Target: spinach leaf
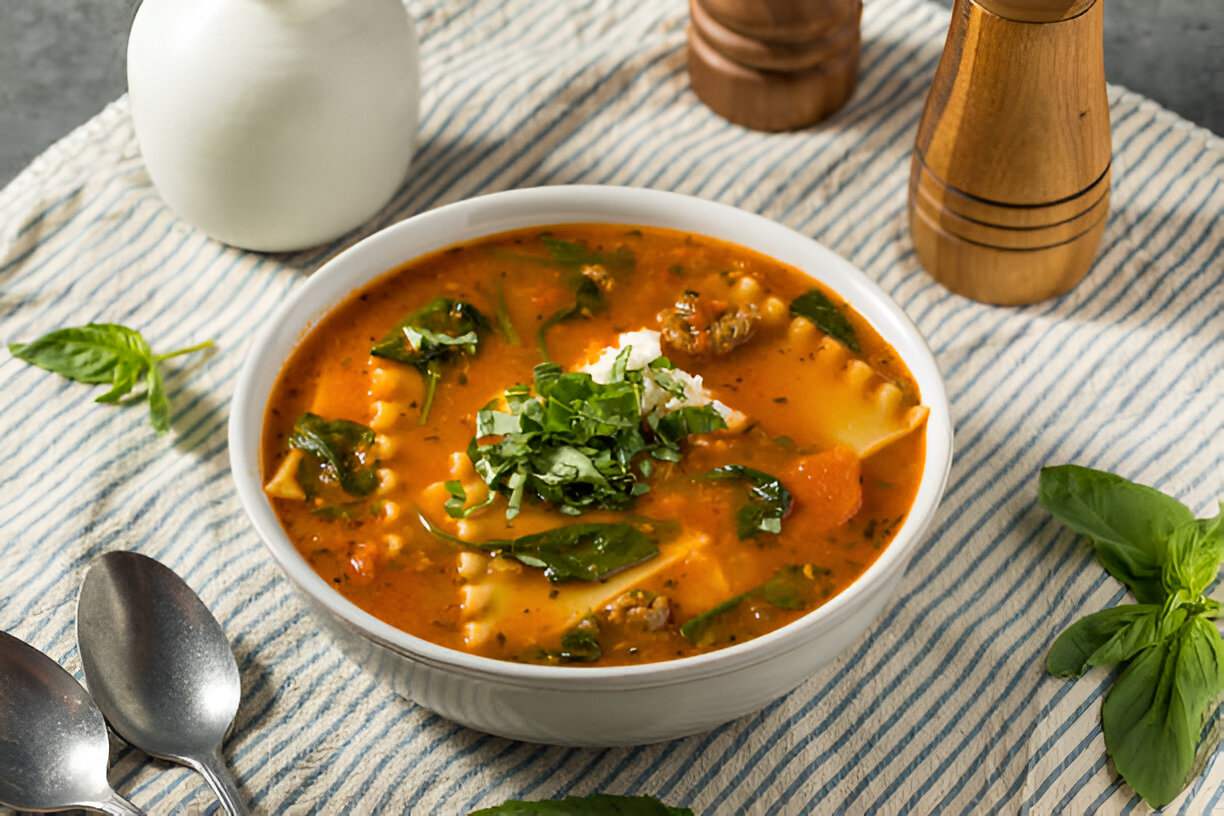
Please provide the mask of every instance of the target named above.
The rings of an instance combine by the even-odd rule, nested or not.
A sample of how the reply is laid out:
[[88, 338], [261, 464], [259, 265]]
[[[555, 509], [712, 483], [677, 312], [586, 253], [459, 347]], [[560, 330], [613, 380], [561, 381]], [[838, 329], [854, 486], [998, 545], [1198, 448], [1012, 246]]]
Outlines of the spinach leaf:
[[643, 423], [642, 410], [643, 372], [619, 370], [620, 379], [598, 384], [588, 373], [564, 372], [555, 363], [537, 364], [533, 374], [535, 396], [525, 384], [504, 391], [506, 411], [489, 406], [477, 413], [477, 433], [466, 450], [477, 472], [492, 490], [508, 497], [507, 518], [517, 514], [525, 495], [556, 504], [564, 512], [575, 516], [588, 508], [623, 509], [648, 488], [632, 467], [639, 455], [679, 459], [679, 444], [686, 435], [726, 427], [713, 406], [687, 407], [661, 417], [651, 412]]
[[777, 534], [781, 532], [781, 521], [789, 511], [792, 501], [791, 495], [777, 478], [767, 473], [740, 465], [734, 464], [712, 469], [698, 478], [713, 480], [744, 480], [750, 482], [749, 501], [737, 511], [737, 535], [741, 541], [752, 538], [762, 532]]
[[461, 546], [515, 558], [525, 565], [542, 569], [551, 583], [558, 583], [569, 580], [598, 581], [614, 573], [658, 556], [659, 551], [650, 535], [629, 524], [603, 523], [569, 525], [512, 539], [492, 539], [481, 542], [470, 542], [448, 533], [433, 525], [423, 514], [418, 516], [426, 530], [437, 537]]
[[550, 360], [547, 348], [546, 337], [549, 330], [555, 325], [577, 318], [585, 318], [604, 311], [607, 305], [602, 291], [594, 281], [582, 276], [576, 286], [575, 298], [574, 302], [563, 307], [544, 320], [537, 332], [537, 345], [542, 359], [546, 362]]
[[592, 250], [583, 244], [553, 238], [544, 234], [540, 239], [548, 249], [551, 263], [576, 273], [571, 283], [575, 291], [575, 301], [563, 307], [544, 320], [537, 332], [537, 344], [542, 360], [550, 361], [546, 341], [547, 332], [555, 325], [578, 318], [586, 318], [604, 311], [607, 307], [603, 292], [597, 281], [583, 273], [587, 268], [599, 268], [613, 278], [633, 269], [636, 260], [632, 250], [625, 246], [618, 247], [610, 253]]
[[505, 301], [504, 280], [500, 280], [498, 287], [498, 294], [496, 308], [496, 317], [501, 331], [503, 335], [510, 344], [516, 346], [520, 346], [520, 339], [509, 316]]
[[342, 419], [328, 420], [312, 413], [305, 413], [298, 419], [288, 440], [289, 447], [307, 452], [298, 467], [298, 480], [307, 496], [312, 498], [325, 492], [330, 485], [337, 485], [346, 493], [352, 496], [364, 497], [372, 493], [378, 484], [378, 461], [372, 458], [371, 449], [376, 436], [371, 429], [358, 423]]
[[471, 812], [468, 816], [694, 816], [692, 809], [671, 807], [649, 796], [626, 796], [595, 793], [585, 797], [568, 796], [561, 800], [533, 801], [510, 800], [500, 805]]
[[1155, 489], [1133, 483], [1113, 474], [1072, 465], [1042, 468], [1040, 478], [1039, 501], [1052, 515], [1071, 529], [1092, 539], [1098, 559], [1110, 574], [1127, 585], [1142, 604], [1162, 603], [1167, 595], [1161, 578], [1167, 543], [1176, 527], [1194, 520], [1186, 506]]
[[861, 348], [852, 325], [842, 310], [818, 289], [812, 289], [793, 300], [790, 306], [790, 315], [803, 317], [812, 322], [815, 326], [826, 334], [841, 342], [856, 353], [861, 353]]
[[634, 252], [626, 246], [620, 246], [611, 252], [603, 252], [592, 250], [583, 244], [554, 238], [544, 234], [540, 239], [548, 249], [552, 262], [559, 266], [574, 268], [598, 265], [613, 273], [623, 273], [633, 269], [635, 262]]
[[372, 346], [370, 353], [374, 356], [394, 360], [417, 368], [425, 381], [426, 391], [418, 423], [423, 425], [427, 420], [444, 364], [464, 355], [474, 355], [477, 350], [480, 332], [488, 331], [490, 325], [478, 309], [465, 301], [439, 297], [402, 320], [379, 341]]
[[707, 646], [736, 640], [734, 613], [744, 602], [758, 599], [778, 609], [795, 610], [804, 608], [829, 594], [828, 569], [807, 565], [789, 565], [780, 569], [765, 583], [727, 600], [685, 622], [680, 628], [680, 634], [694, 646]]
[[55, 330], [29, 343], [11, 343], [8, 347], [11, 354], [25, 362], [85, 384], [109, 384], [111, 389], [94, 400], [100, 403], [115, 404], [130, 393], [143, 376], [150, 412], [150, 422], [159, 435], [170, 429], [170, 408], [159, 366], [160, 362], [210, 347], [212, 340], [157, 356], [139, 331], [117, 324], [91, 324]]
[[585, 662], [589, 663], [597, 661], [602, 655], [602, 647], [597, 637], [599, 632], [597, 619], [593, 615], [589, 615], [568, 631], [562, 635], [560, 650], [541, 650], [538, 656], [544, 660], [565, 663]]
[[[1079, 677], [1091, 667], [1120, 663], [1130, 659], [1143, 650], [1159, 643], [1169, 634], [1167, 626], [1161, 626], [1163, 606], [1150, 604], [1113, 607], [1080, 618], [1061, 633], [1052, 646], [1047, 657], [1046, 669], [1051, 675], [1066, 677]], [[1169, 616], [1174, 628], [1186, 619], [1183, 610], [1180, 615]]]
[[1171, 638], [1147, 648], [1122, 672], [1105, 699], [1102, 709], [1102, 724], [1106, 747], [1123, 778], [1154, 808], [1164, 807], [1180, 793], [1193, 766], [1200, 730], [1209, 706], [1214, 704], [1224, 685], [1224, 647], [1214, 625], [1200, 616], [1191, 617]]

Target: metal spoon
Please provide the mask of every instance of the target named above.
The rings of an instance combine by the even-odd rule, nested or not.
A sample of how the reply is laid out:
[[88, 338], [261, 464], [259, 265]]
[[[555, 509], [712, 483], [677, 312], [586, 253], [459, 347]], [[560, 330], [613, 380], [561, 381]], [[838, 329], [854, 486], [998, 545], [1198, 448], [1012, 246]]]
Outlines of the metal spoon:
[[0, 631], [0, 804], [19, 810], [45, 811], [84, 808], [118, 816], [143, 816], [143, 812], [110, 788], [106, 775], [109, 758], [109, 740], [103, 716], [79, 682], [41, 651], [6, 633]]
[[113, 730], [128, 743], [154, 756], [187, 765], [203, 775], [229, 816], [247, 813], [221, 755], [221, 746], [233, 723], [241, 697], [240, 679], [234, 656], [223, 630], [196, 594], [172, 570], [155, 560], [133, 552], [113, 551], [98, 557], [87, 569], [77, 602], [77, 636], [87, 685]]

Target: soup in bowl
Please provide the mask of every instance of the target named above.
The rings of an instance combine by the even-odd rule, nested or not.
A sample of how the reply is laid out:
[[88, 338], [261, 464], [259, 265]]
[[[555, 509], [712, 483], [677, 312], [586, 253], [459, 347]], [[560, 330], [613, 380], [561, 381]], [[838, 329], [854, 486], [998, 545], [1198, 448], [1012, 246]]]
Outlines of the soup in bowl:
[[952, 455], [946, 398], [931, 354], [902, 312], [857, 271], [817, 244], [771, 222], [721, 205], [652, 190], [560, 186], [495, 194], [418, 216], [363, 241], [316, 272], [257, 340], [242, 374], [230, 421], [234, 474], [244, 504], [272, 553], [346, 648], [403, 694], [453, 720], [504, 736], [559, 744], [647, 743], [698, 731], [761, 707], [795, 686], [859, 635], [883, 607], [937, 505]]

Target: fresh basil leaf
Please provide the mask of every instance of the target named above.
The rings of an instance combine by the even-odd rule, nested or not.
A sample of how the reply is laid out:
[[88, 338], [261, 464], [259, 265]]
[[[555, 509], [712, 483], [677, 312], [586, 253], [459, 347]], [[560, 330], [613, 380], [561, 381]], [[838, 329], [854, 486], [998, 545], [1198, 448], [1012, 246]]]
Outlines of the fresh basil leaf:
[[1170, 593], [1182, 588], [1192, 595], [1198, 595], [1204, 592], [1217, 578], [1221, 561], [1224, 557], [1224, 504], [1220, 514], [1213, 519], [1196, 520], [1184, 523], [1175, 529], [1168, 540], [1166, 560], [1163, 567], [1162, 578], [1165, 589]]
[[710, 646], [734, 641], [738, 638], [736, 612], [748, 600], [759, 599], [776, 608], [787, 610], [804, 609], [821, 597], [827, 597], [831, 590], [828, 582], [829, 570], [810, 565], [788, 565], [780, 569], [763, 584], [731, 598], [690, 619], [680, 626], [680, 634], [694, 646]]
[[671, 807], [649, 796], [625, 796], [596, 793], [585, 797], [569, 796], [559, 800], [537, 801], [510, 800], [500, 805], [471, 812], [468, 816], [694, 816], [692, 809]]
[[676, 447], [687, 435], [702, 434], [726, 428], [725, 420], [711, 404], [701, 406], [685, 406], [660, 416], [652, 415], [651, 426], [658, 439], [670, 447]]
[[1172, 801], [1187, 784], [1205, 713], [1224, 690], [1224, 648], [1215, 627], [1202, 617], [1193, 616], [1172, 637], [1143, 651], [1121, 674], [1102, 704], [1102, 723], [1106, 747], [1120, 774], [1152, 807], [1160, 808]]
[[781, 532], [781, 521], [790, 510], [792, 498], [789, 492], [776, 477], [761, 471], [736, 464], [719, 467], [703, 474], [699, 478], [713, 480], [742, 480], [750, 483], [749, 502], [737, 510], [737, 535], [740, 540], [750, 539], [762, 532], [777, 534]]
[[1042, 468], [1039, 495], [1040, 503], [1062, 523], [1092, 540], [1098, 560], [1113, 576], [1127, 585], [1142, 604], [1162, 603], [1166, 595], [1162, 574], [1168, 539], [1177, 527], [1194, 519], [1192, 513], [1178, 501], [1152, 488], [1136, 484], [1113, 474], [1073, 465]]
[[170, 427], [170, 408], [161, 373], [157, 364], [153, 363], [149, 367], [146, 373], [146, 389], [150, 412], [150, 421], [153, 427], [159, 434], [168, 431]]
[[370, 354], [416, 367], [425, 381], [425, 394], [419, 418], [419, 425], [426, 422], [445, 364], [463, 355], [474, 356], [478, 347], [480, 334], [489, 330], [489, 325], [482, 313], [468, 302], [440, 296], [400, 321], [380, 340], [371, 347]]
[[115, 383], [117, 370], [121, 365], [125, 367], [122, 377], [125, 381], [139, 376], [131, 371], [141, 372], [149, 365], [153, 356], [150, 347], [139, 332], [118, 324], [90, 324], [85, 326], [55, 330], [27, 344], [9, 343], [10, 352], [23, 361], [82, 383], [92, 384]]
[[371, 429], [358, 423], [342, 419], [328, 420], [312, 413], [306, 413], [299, 418], [288, 440], [289, 446], [307, 453], [298, 467], [298, 480], [307, 495], [313, 497], [332, 484], [338, 485], [348, 495], [363, 497], [372, 493], [378, 484], [377, 468], [379, 463], [372, 457], [371, 450], [376, 436]]
[[96, 402], [114, 404], [129, 394], [143, 376], [150, 410], [150, 423], [160, 435], [170, 429], [170, 408], [159, 366], [161, 361], [212, 346], [211, 341], [162, 355], [155, 355], [140, 332], [118, 324], [92, 324], [55, 330], [27, 344], [9, 343], [9, 352], [23, 361], [86, 384], [109, 384], [111, 389], [96, 398]]
[[821, 291], [817, 289], [812, 289], [793, 300], [790, 306], [790, 313], [794, 316], [801, 316], [812, 322], [815, 326], [826, 334], [841, 342], [855, 353], [861, 353], [861, 348], [852, 325], [842, 310]]
[[1159, 624], [1163, 606], [1148, 604], [1112, 607], [1083, 617], [1066, 628], [1056, 639], [1047, 656], [1046, 669], [1052, 675], [1063, 677], [1079, 677], [1091, 667], [1119, 663], [1129, 659], [1142, 650], [1154, 645], [1162, 639]]

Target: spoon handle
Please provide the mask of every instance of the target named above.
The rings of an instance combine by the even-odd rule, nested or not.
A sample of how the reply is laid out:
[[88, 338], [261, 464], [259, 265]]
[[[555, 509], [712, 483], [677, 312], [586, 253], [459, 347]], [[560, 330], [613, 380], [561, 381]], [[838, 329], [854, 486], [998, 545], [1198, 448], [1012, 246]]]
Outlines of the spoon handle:
[[225, 764], [219, 747], [210, 754], [188, 759], [187, 763], [201, 774], [214, 792], [227, 816], [247, 816], [248, 812], [231, 774]]
[[82, 803], [80, 807], [101, 812], [113, 816], [146, 816], [145, 812], [135, 806], [125, 798], [112, 789], [107, 788], [99, 800], [86, 803]]

